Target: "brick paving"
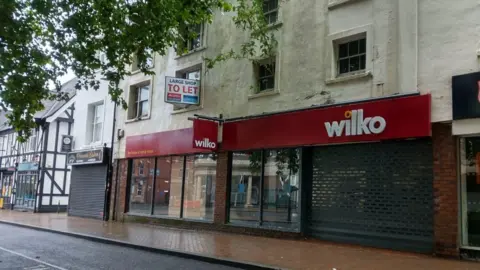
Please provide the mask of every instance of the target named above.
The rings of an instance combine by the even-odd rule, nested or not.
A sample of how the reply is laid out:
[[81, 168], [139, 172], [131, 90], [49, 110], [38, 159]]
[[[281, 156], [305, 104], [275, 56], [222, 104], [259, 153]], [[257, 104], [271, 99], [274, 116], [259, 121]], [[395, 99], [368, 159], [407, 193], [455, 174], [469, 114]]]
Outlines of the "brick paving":
[[453, 270], [480, 269], [480, 263], [456, 260], [450, 260], [421, 255], [347, 245], [341, 245], [319, 241], [310, 241], [288, 240], [204, 231], [194, 231], [130, 223], [109, 222], [73, 217], [69, 217], [64, 214], [35, 214], [2, 210], [0, 214], [0, 220], [19, 223], [61, 231], [85, 234], [129, 242], [134, 244], [211, 256], [219, 257], [234, 260], [274, 266], [285, 269], [323, 269], [327, 270], [366, 269], [371, 270], [382, 269], [395, 270], [406, 269], [413, 270], [420, 269]]

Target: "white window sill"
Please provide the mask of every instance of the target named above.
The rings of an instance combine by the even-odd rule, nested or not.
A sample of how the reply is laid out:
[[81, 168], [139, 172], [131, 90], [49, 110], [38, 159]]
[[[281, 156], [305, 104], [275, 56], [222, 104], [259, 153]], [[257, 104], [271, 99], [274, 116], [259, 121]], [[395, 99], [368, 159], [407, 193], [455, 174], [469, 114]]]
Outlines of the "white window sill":
[[177, 60], [184, 57], [191, 55], [204, 50], [208, 47], [205, 46], [203, 46], [198, 48], [181, 55], [178, 55], [173, 59]]
[[283, 22], [279, 21], [275, 21], [277, 22], [272, 23], [267, 26], [268, 30], [276, 29], [281, 27], [283, 24]]
[[278, 90], [270, 89], [272, 90], [264, 90], [258, 93], [249, 95], [248, 97], [249, 101], [250, 99], [254, 99], [264, 97], [278, 95], [280, 94]]
[[[132, 76], [138, 74], [142, 72], [139, 68], [138, 70], [132, 71], [131, 70], [130, 76]], [[153, 66], [148, 69], [151, 70], [154, 68], [154, 67]]]
[[327, 85], [344, 82], [354, 80], [369, 77], [373, 76], [371, 75], [373, 74], [369, 71], [363, 71], [361, 72], [341, 75], [335, 78], [329, 79], [324, 82], [327, 84]]
[[177, 110], [173, 110], [171, 113], [172, 115], [184, 113], [194, 111], [203, 109], [203, 106], [199, 105], [201, 106], [196, 106], [188, 108]]
[[337, 8], [342, 5], [357, 1], [359, 0], [331, 0], [333, 1], [329, 1], [328, 8], [330, 10]]
[[131, 123], [140, 121], [145, 120], [146, 120], [150, 119], [150, 115], [146, 116], [144, 116], [139, 118], [129, 119], [126, 120], [125, 123]]

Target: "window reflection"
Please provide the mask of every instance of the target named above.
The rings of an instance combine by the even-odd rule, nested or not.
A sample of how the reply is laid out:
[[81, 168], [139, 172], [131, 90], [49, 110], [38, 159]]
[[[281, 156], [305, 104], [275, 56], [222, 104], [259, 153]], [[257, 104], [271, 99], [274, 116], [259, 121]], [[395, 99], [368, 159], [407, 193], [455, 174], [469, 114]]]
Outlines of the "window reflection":
[[[300, 197], [300, 149], [280, 149], [276, 150], [264, 150], [262, 163], [262, 151], [242, 152], [233, 153], [232, 162], [232, 171], [231, 180], [229, 217], [231, 223], [242, 223], [259, 224], [262, 226], [290, 229], [298, 229], [300, 219], [299, 215]], [[261, 193], [262, 185], [262, 166], [264, 171], [263, 188], [263, 198]], [[260, 203], [263, 209], [261, 212]]]
[[299, 149], [283, 149], [279, 150], [270, 150], [265, 152], [266, 154], [264, 186], [263, 213], [263, 220], [265, 225], [269, 225], [283, 227], [296, 228], [299, 223], [299, 202], [300, 196], [299, 192], [300, 174], [300, 153]]
[[232, 162], [231, 191], [230, 189], [230, 222], [234, 223], [239, 222], [259, 222], [260, 190], [261, 184], [260, 180], [261, 166], [261, 151], [255, 151], [253, 152], [239, 152], [233, 153]]
[[144, 159], [134, 159], [132, 162], [132, 171], [131, 178], [130, 195], [130, 199], [129, 212], [133, 213], [146, 214], [150, 214], [152, 201], [154, 175], [155, 159], [153, 158], [146, 158]]
[[189, 156], [187, 157], [186, 166], [185, 192], [184, 211], [183, 216], [186, 218], [192, 219], [213, 220], [213, 214], [215, 195], [216, 158], [214, 154], [202, 154], [204, 155]]
[[462, 197], [462, 201], [463, 239], [462, 238], [463, 245], [467, 246], [480, 247], [480, 137], [473, 137], [469, 138], [463, 138], [460, 140], [461, 158]]

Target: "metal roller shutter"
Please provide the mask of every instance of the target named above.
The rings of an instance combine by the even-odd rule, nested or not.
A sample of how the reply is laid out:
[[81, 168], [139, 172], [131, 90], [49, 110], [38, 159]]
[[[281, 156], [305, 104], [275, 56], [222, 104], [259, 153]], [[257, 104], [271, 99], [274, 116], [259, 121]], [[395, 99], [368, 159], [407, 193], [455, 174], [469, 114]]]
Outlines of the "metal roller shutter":
[[68, 210], [68, 214], [72, 216], [86, 217], [102, 219], [103, 218], [105, 191], [105, 185], [107, 169], [107, 165], [86, 165], [82, 166], [73, 166], [71, 177], [71, 189]]
[[433, 167], [432, 146], [430, 140], [409, 140], [377, 143], [342, 145], [315, 148], [313, 155], [313, 169], [311, 203], [309, 210], [309, 229], [311, 235], [326, 240], [365, 245], [377, 247], [428, 253], [433, 251]]

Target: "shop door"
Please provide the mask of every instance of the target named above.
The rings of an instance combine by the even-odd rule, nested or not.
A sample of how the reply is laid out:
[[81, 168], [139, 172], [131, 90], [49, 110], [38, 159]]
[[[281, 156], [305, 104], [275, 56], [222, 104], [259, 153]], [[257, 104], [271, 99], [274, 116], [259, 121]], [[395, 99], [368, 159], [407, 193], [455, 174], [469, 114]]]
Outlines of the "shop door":
[[429, 253], [433, 250], [433, 173], [432, 146], [430, 140], [409, 140], [377, 143], [342, 145], [314, 148], [313, 155], [312, 189], [308, 213], [308, 231], [312, 236], [327, 240], [378, 247]]
[[0, 182], [0, 208], [7, 209], [10, 204], [11, 200], [11, 196], [13, 181], [13, 174], [9, 174], [3, 173]]
[[16, 191], [15, 196], [15, 208], [20, 209], [34, 209], [36, 193], [36, 187], [38, 175], [38, 171], [19, 171], [17, 175]]
[[93, 218], [102, 219], [103, 217], [105, 194], [105, 189], [107, 170], [107, 166], [102, 164], [98, 165], [87, 165], [73, 166], [71, 177], [70, 198], [68, 208], [68, 214], [72, 216], [86, 217]]

